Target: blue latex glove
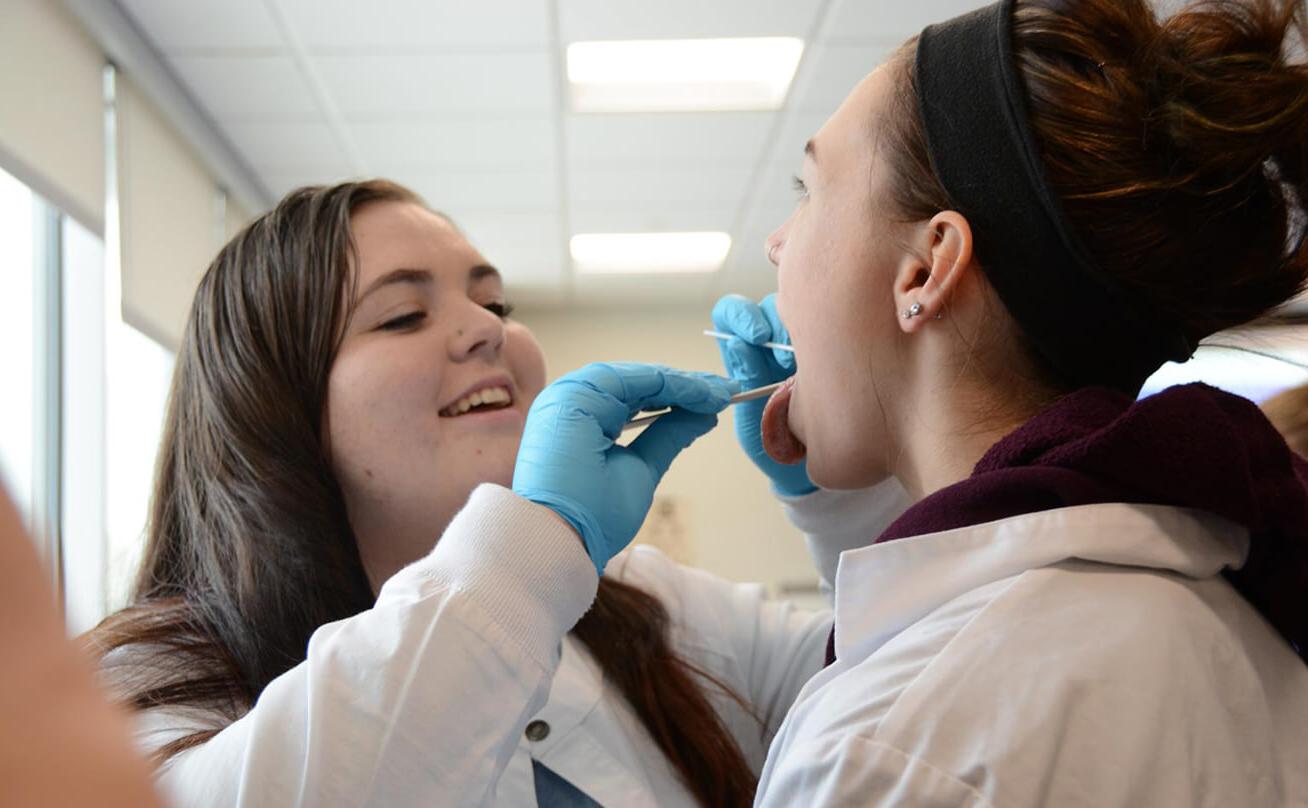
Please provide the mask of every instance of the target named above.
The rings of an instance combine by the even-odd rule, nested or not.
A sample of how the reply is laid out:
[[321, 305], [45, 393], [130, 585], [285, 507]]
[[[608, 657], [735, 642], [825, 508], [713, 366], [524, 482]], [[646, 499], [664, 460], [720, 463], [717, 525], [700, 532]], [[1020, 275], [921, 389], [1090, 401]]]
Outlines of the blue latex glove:
[[[712, 310], [712, 320], [716, 330], [735, 335], [731, 339], [717, 341], [728, 376], [740, 383], [742, 391], [784, 380], [795, 373], [794, 353], [759, 347], [767, 341], [789, 344], [789, 336], [776, 312], [775, 295], [769, 295], [758, 304], [740, 294], [721, 297]], [[761, 421], [766, 403], [766, 399], [737, 404], [733, 410], [738, 441], [753, 463], [767, 475], [776, 491], [781, 494], [795, 496], [812, 492], [817, 488], [808, 477], [805, 462], [794, 465], [784, 465], [772, 460], [762, 448]]]
[[[599, 362], [565, 375], [544, 389], [529, 410], [514, 472], [513, 490], [525, 498], [554, 510], [578, 531], [593, 562], [601, 573], [606, 563], [633, 539], [648, 513], [656, 486], [676, 455], [717, 423], [717, 413], [726, 407], [736, 387], [731, 381], [711, 374], [686, 372], [653, 365]], [[640, 411], [665, 407], [677, 408], [650, 425], [626, 447], [614, 443], [626, 422]]]

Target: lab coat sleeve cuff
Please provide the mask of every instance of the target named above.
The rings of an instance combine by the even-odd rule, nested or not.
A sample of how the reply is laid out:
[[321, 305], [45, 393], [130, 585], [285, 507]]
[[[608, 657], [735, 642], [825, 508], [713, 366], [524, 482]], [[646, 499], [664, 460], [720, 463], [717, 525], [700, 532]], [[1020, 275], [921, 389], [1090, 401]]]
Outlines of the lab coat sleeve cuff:
[[482, 484], [475, 489], [465, 507], [456, 515], [430, 555], [422, 561], [426, 577], [465, 594], [545, 668], [551, 668], [561, 640], [587, 610], [596, 596], [598, 581], [596, 571], [576, 533], [545, 507], [531, 502], [498, 485]]

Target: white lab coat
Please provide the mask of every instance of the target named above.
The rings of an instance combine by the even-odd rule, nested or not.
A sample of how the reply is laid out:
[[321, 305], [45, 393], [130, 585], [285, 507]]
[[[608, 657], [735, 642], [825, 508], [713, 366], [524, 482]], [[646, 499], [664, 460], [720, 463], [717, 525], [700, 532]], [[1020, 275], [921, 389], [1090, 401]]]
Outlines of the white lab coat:
[[1205, 513], [1168, 507], [1103, 504], [1054, 510], [852, 550], [839, 559], [835, 612], [837, 662], [810, 680], [784, 723], [769, 754], [756, 804], [764, 806], [1145, 806], [1152, 807], [1308, 806], [1308, 669], [1270, 625], [1218, 573], [1242, 565], [1249, 543], [1246, 529]]
[[[399, 572], [383, 586], [374, 609], [322, 627], [311, 638], [306, 661], [269, 684], [251, 711], [203, 745], [175, 756], [159, 774], [163, 791], [179, 806], [353, 806], [536, 805], [531, 760], [537, 758], [604, 806], [690, 805], [691, 798], [623, 698], [605, 679], [583, 645], [565, 635], [587, 609], [596, 592], [597, 576], [578, 539], [554, 514], [497, 486], [483, 484], [453, 521], [430, 555]], [[759, 586], [734, 584], [673, 563], [653, 549], [636, 547], [611, 563], [607, 573], [656, 594], [670, 613], [673, 646], [689, 661], [718, 678], [751, 704], [757, 720], [728, 698], [714, 698], [715, 706], [756, 771], [760, 769], [770, 740], [804, 682], [822, 666], [831, 613], [812, 613], [767, 600]], [[839, 550], [872, 538], [909, 503], [898, 484], [855, 494], [823, 492], [786, 501], [793, 521], [806, 531], [819, 565], [831, 576]], [[212, 716], [175, 709], [145, 713], [141, 740], [147, 750], [214, 721]]]

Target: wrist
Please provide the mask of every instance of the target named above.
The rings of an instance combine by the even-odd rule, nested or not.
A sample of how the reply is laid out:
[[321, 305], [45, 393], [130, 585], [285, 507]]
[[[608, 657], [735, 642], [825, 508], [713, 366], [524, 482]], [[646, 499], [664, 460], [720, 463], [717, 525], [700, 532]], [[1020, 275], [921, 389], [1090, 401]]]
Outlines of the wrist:
[[577, 536], [589, 558], [595, 566], [597, 573], [601, 575], [610, 555], [607, 551], [602, 530], [587, 510], [570, 499], [548, 491], [534, 490], [520, 490], [515, 488], [514, 493], [546, 509], [552, 519], [561, 524]]

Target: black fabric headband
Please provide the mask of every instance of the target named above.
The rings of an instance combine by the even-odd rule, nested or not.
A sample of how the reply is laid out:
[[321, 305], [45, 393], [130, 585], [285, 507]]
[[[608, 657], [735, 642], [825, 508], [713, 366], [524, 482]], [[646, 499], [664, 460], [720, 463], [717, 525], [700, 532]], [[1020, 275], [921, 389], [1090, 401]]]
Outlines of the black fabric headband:
[[919, 39], [916, 64], [917, 98], [923, 118], [932, 166], [957, 211], [966, 217], [973, 231], [975, 255], [1003, 302], [1033, 344], [1058, 371], [1078, 385], [1105, 385], [1136, 395], [1145, 379], [1167, 360], [1186, 361], [1196, 348], [1178, 327], [1149, 311], [1099, 270], [1065, 218], [1057, 197], [1046, 177], [1032, 130], [1012, 48], [1011, 24], [1015, 0], [1003, 1], [925, 29]]

